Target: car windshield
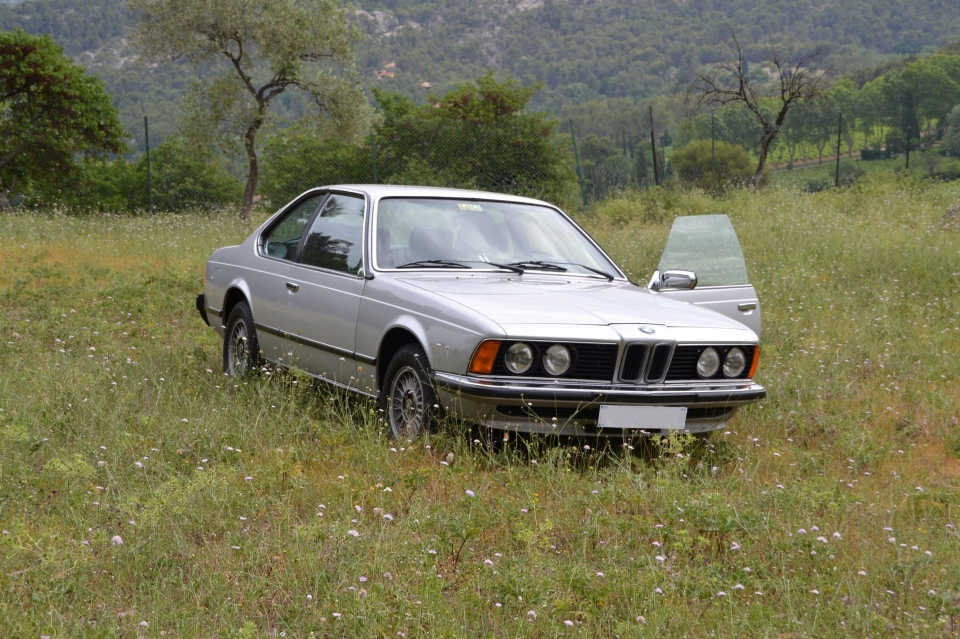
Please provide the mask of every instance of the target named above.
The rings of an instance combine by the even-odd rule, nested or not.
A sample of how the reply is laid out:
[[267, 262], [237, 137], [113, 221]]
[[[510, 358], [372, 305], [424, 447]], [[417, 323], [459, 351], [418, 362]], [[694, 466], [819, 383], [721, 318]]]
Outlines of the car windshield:
[[617, 270], [578, 228], [557, 211], [549, 207], [526, 204], [468, 200], [413, 198], [388, 198], [380, 201], [376, 220], [376, 266], [382, 269], [452, 268], [500, 269], [595, 276], [618, 275]]

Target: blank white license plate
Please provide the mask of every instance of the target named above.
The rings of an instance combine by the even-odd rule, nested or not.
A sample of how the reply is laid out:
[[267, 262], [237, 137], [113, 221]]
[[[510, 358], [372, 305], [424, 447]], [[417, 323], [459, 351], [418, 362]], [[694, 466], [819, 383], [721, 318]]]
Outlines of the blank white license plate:
[[685, 428], [687, 407], [636, 406], [614, 405], [600, 405], [598, 428], [657, 430], [665, 429], [678, 430]]

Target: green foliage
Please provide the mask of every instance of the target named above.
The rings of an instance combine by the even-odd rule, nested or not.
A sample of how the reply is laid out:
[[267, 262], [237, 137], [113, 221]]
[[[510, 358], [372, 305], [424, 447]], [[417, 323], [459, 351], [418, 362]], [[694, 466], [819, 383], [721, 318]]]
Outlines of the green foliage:
[[[153, 209], [166, 212], [189, 211], [207, 211], [237, 204], [242, 196], [242, 186], [238, 179], [229, 174], [218, 156], [209, 153], [197, 152], [175, 137], [166, 140], [151, 151], [150, 184], [152, 195]], [[149, 210], [146, 155], [142, 155], [138, 162], [130, 162], [121, 157], [111, 160], [91, 158], [82, 162], [68, 180], [54, 188], [45, 185], [31, 184], [24, 196], [22, 205], [35, 209], [57, 203], [74, 212], [136, 212]]]
[[958, 103], [950, 112], [946, 119], [947, 124], [949, 128], [943, 140], [943, 149], [955, 157], [960, 157], [960, 103]]
[[715, 188], [720, 191], [744, 186], [753, 175], [755, 169], [754, 162], [742, 147], [722, 141], [715, 141], [715, 156], [710, 140], [696, 140], [671, 154], [670, 160], [680, 179], [685, 182], [708, 192]]
[[[151, 183], [154, 210], [166, 211], [209, 210], [237, 204], [242, 197], [242, 184], [226, 171], [219, 157], [208, 152], [199, 151], [177, 138], [170, 138], [151, 151]], [[129, 201], [134, 208], [146, 210], [148, 206], [146, 183], [146, 154], [137, 163], [135, 188]]]
[[[839, 186], [849, 187], [865, 176], [867, 172], [860, 164], [849, 160], [841, 160], [839, 168]], [[832, 178], [822, 179], [813, 179], [808, 181], [805, 188], [807, 192], [814, 193], [819, 192], [833, 188], [837, 185], [837, 175], [835, 174]]]
[[554, 141], [556, 123], [544, 114], [527, 112], [526, 107], [537, 86], [522, 87], [513, 79], [498, 82], [492, 72], [487, 72], [475, 82], [461, 84], [441, 97], [432, 96], [426, 105], [417, 106], [402, 96], [376, 91], [375, 95], [383, 110], [382, 123], [376, 128], [377, 162], [381, 180], [389, 183], [463, 187], [512, 193], [559, 201], [565, 200], [572, 187], [574, 178], [568, 156]]
[[372, 159], [370, 146], [351, 144], [335, 139], [297, 130], [287, 130], [268, 139], [264, 147], [263, 158], [263, 172], [260, 191], [274, 209], [280, 206], [308, 188], [320, 185], [373, 183]]
[[885, 147], [888, 152], [894, 154], [904, 153], [907, 148], [907, 138], [903, 131], [898, 129], [894, 129], [889, 131], [885, 139]]
[[54, 184], [62, 181], [74, 170], [78, 154], [93, 156], [124, 151], [125, 133], [110, 99], [101, 82], [65, 56], [61, 47], [48, 36], [32, 36], [18, 30], [13, 32], [0, 32], [0, 209], [9, 208], [6, 195], [30, 182]]
[[346, 11], [339, 0], [259, 0], [252, 4], [244, 0], [221, 0], [213, 4], [199, 0], [130, 0], [129, 7], [138, 17], [133, 37], [136, 47], [148, 60], [163, 61], [185, 58], [197, 65], [215, 63], [225, 70], [195, 85], [184, 108], [182, 133], [192, 143], [202, 147], [213, 143], [228, 151], [243, 152], [250, 166], [240, 215], [245, 218], [252, 208], [259, 176], [257, 135], [267, 121], [272, 101], [288, 90], [298, 90], [309, 98], [311, 117], [324, 119], [346, 140], [366, 128], [368, 111], [358, 80], [345, 67], [351, 63], [358, 34], [348, 24]]

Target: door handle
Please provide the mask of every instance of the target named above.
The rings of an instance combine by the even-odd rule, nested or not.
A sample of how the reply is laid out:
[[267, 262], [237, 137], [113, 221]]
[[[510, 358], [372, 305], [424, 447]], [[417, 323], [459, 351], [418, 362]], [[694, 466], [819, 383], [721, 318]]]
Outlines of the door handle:
[[740, 303], [738, 306], [738, 311], [745, 312], [756, 309], [757, 306], [756, 303]]
[[299, 288], [299, 285], [291, 282], [287, 282], [286, 284], [286, 288], [291, 291], [293, 292], [297, 292]]

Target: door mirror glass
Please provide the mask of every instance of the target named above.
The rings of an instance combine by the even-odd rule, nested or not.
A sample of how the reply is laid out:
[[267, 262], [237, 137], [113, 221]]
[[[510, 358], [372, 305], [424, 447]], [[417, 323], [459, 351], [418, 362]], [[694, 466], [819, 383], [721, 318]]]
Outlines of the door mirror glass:
[[[661, 281], [663, 288], [682, 288], [749, 285], [743, 253], [735, 231], [727, 214], [708, 215], [680, 217], [675, 219], [657, 270], [662, 274]], [[675, 284], [681, 284], [680, 272], [692, 274], [692, 286], [667, 285], [663, 279], [669, 275]]]

